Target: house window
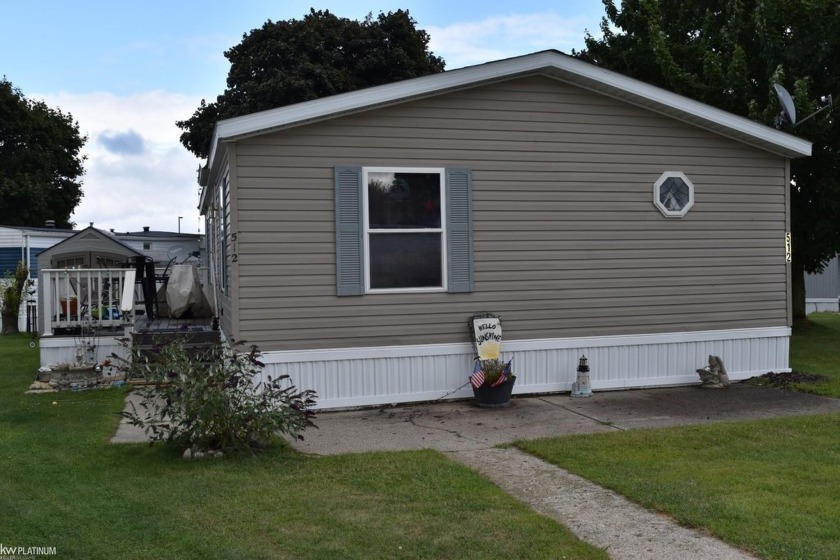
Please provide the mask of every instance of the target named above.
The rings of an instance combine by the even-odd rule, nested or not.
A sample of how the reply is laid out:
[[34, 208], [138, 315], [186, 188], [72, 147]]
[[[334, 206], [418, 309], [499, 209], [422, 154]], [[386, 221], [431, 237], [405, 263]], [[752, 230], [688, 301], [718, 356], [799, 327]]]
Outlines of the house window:
[[70, 269], [83, 268], [85, 265], [85, 258], [82, 256], [76, 256], [72, 257], [68, 257], [56, 260], [54, 268], [63, 269]]
[[694, 187], [690, 180], [681, 172], [669, 171], [662, 174], [655, 183], [653, 188], [654, 204], [665, 217], [683, 217], [694, 204]]
[[146, 250], [150, 250], [151, 248], [151, 243], [148, 242], [144, 242], [143, 245], [143, 249]]
[[115, 258], [97, 255], [95, 261], [95, 268], [121, 268], [122, 266], [123, 260]]
[[338, 296], [359, 296], [369, 293], [416, 292], [471, 292], [474, 288], [474, 275], [472, 243], [472, 172], [468, 169], [411, 168], [394, 168], [343, 166], [335, 168], [336, 287]]
[[445, 240], [445, 186], [444, 169], [384, 168], [365, 168], [363, 176], [364, 192], [364, 226], [366, 291], [402, 290], [423, 291], [445, 290], [446, 286], [445, 265], [446, 251]]

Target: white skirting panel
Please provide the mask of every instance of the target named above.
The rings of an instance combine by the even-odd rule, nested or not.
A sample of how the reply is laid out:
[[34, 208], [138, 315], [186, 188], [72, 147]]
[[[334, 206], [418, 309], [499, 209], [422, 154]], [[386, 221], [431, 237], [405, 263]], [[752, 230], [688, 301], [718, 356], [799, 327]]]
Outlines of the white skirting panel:
[[76, 352], [77, 346], [85, 347], [88, 342], [93, 344], [92, 356], [86, 356], [85, 363], [100, 363], [114, 354], [124, 357], [128, 357], [128, 350], [114, 337], [97, 337], [91, 340], [80, 337], [64, 336], [56, 336], [54, 337], [43, 337], [39, 339], [40, 355], [40, 363], [41, 367], [63, 364], [72, 364], [76, 362]]
[[[708, 355], [717, 355], [722, 359], [731, 379], [735, 381], [770, 372], [790, 372], [788, 361], [790, 329], [786, 327], [599, 337], [503, 341], [503, 359], [513, 359], [513, 369], [517, 376], [514, 394], [544, 393], [570, 391], [580, 356], [587, 355], [593, 391], [700, 383], [695, 370], [708, 364]], [[419, 401], [472, 396], [471, 388], [465, 384], [473, 365], [473, 351], [469, 343], [317, 350], [265, 352], [261, 359], [266, 365], [263, 375], [277, 376], [287, 373], [298, 389], [314, 389], [318, 393], [317, 408], [327, 409]]]
[[816, 312], [840, 312], [840, 299], [836, 298], [806, 298], [806, 314], [810, 314]]

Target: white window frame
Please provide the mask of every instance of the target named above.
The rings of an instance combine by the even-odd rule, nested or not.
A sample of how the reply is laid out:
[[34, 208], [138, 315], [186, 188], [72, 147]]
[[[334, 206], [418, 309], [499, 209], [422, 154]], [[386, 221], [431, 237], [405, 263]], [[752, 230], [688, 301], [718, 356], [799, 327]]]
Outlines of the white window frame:
[[[695, 198], [695, 191], [693, 183], [687, 177], [684, 173], [677, 171], [666, 171], [658, 178], [653, 187], [653, 202], [657, 209], [667, 218], [680, 218], [686, 215], [694, 204]], [[688, 188], [689, 195], [689, 199], [686, 205], [679, 211], [670, 210], [663, 205], [660, 200], [659, 190], [663, 183], [670, 178], [677, 178], [683, 181]]]
[[[448, 291], [447, 243], [446, 174], [444, 168], [407, 167], [363, 167], [362, 180], [363, 215], [362, 219], [365, 293], [370, 294], [393, 293], [423, 293], [444, 292]], [[441, 228], [423, 228], [371, 230], [369, 226], [369, 207], [368, 192], [369, 174], [378, 172], [438, 174], [440, 178], [440, 210]], [[375, 235], [379, 232], [384, 233], [439, 233], [441, 246], [441, 287], [396, 288], [378, 289], [371, 288], [370, 271], [370, 235]]]

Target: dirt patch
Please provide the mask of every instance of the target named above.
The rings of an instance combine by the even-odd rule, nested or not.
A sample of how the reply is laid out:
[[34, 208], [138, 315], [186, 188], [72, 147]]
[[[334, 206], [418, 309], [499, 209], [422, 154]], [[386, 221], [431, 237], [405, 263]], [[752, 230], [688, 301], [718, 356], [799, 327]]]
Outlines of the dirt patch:
[[823, 375], [806, 373], [806, 372], [793, 371], [791, 372], [769, 372], [763, 375], [750, 378], [748, 381], [750, 384], [762, 386], [770, 386], [788, 390], [792, 389], [792, 385], [802, 383], [818, 383], [828, 381], [828, 377]]

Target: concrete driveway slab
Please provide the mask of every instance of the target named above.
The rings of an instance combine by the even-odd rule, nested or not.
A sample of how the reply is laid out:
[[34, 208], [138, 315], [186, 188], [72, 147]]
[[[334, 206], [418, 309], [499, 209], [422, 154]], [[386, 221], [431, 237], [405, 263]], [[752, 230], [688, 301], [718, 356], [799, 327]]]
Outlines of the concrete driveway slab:
[[726, 389], [703, 389], [698, 386], [594, 393], [592, 397], [576, 399], [564, 394], [514, 398], [507, 409], [481, 409], [471, 401], [442, 402], [337, 412], [319, 413], [314, 421], [321, 429], [305, 431], [305, 441], [291, 442], [295, 448], [306, 453], [319, 454], [431, 448], [447, 452], [486, 448], [523, 439], [640, 428], [654, 428], [724, 421], [749, 420], [793, 415], [840, 412], [840, 399], [831, 398], [736, 383]]

